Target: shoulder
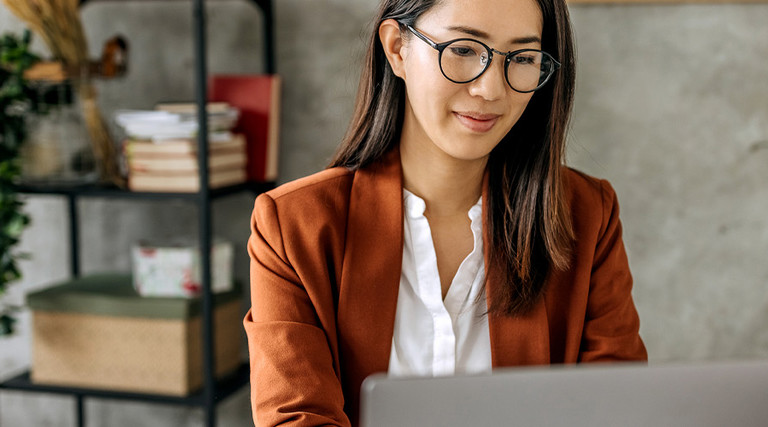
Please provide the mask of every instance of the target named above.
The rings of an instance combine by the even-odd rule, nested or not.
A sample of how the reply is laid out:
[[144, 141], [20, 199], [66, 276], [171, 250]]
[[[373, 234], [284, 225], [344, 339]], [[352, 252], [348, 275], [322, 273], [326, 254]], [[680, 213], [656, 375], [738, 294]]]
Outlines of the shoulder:
[[352, 181], [355, 172], [346, 168], [337, 167], [324, 170], [308, 176], [291, 181], [265, 193], [268, 196], [274, 200], [283, 199], [286, 203], [297, 198], [301, 199], [338, 191], [342, 187], [349, 187]]
[[310, 210], [321, 209], [325, 206], [337, 205], [348, 198], [349, 193], [355, 172], [345, 168], [331, 168], [281, 185], [274, 189], [260, 195], [257, 199], [257, 207], [261, 203], [273, 203], [278, 210], [291, 209]]
[[618, 203], [615, 191], [607, 180], [594, 177], [572, 168], [564, 167], [563, 174], [566, 194], [570, 207], [577, 233], [579, 229], [597, 227], [601, 229], [605, 227], [607, 221], [613, 216], [618, 214]]
[[349, 202], [349, 196], [355, 172], [345, 168], [331, 168], [297, 180], [286, 183], [257, 197], [255, 201], [252, 222], [252, 226], [259, 229], [266, 229], [281, 230], [288, 232], [306, 233], [323, 225], [335, 223], [343, 224], [346, 220]]
[[568, 167], [564, 167], [564, 176], [565, 184], [569, 197], [587, 201], [598, 200], [602, 201], [606, 197], [612, 198], [616, 196], [612, 186], [607, 180], [595, 177], [573, 168]]

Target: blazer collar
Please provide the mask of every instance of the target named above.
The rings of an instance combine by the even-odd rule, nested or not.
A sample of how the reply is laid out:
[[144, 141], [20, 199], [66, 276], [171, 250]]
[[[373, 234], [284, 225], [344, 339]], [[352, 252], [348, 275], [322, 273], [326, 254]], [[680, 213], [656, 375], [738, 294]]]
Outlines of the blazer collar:
[[403, 220], [402, 173], [399, 149], [395, 148], [374, 164], [356, 171], [350, 194], [347, 225], [347, 231], [339, 293], [338, 322], [341, 349], [346, 358], [343, 362], [351, 375], [360, 374], [364, 377], [373, 372], [386, 372], [389, 364], [402, 260], [403, 236]]

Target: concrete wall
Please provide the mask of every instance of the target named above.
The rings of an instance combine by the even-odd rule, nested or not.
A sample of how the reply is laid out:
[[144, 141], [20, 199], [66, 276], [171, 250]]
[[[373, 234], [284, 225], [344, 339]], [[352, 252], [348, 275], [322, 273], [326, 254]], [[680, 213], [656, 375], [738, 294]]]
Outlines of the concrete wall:
[[[748, 5], [701, 5], [571, 6], [578, 46], [579, 72], [576, 105], [570, 141], [569, 164], [611, 181], [619, 194], [628, 250], [635, 280], [635, 299], [642, 318], [642, 331], [653, 362], [767, 357], [768, 349], [768, 223], [768, 133], [768, 4]], [[281, 181], [293, 179], [323, 168], [342, 135], [352, 106], [363, 43], [377, 1], [280, 0], [276, 7], [278, 71], [284, 78]], [[115, 33], [123, 33], [131, 44], [131, 72], [126, 78], [100, 84], [101, 104], [108, 114], [118, 108], [147, 108], [159, 101], [193, 99], [189, 2], [99, 2], [86, 5], [83, 14], [93, 57], [98, 54], [102, 42]], [[196, 215], [192, 206], [177, 202], [139, 202], [83, 200], [83, 270], [129, 269], [127, 250], [134, 241], [148, 236], [195, 235]], [[55, 197], [30, 197], [26, 206], [34, 221], [23, 238], [22, 249], [33, 254], [33, 260], [23, 262], [24, 280], [13, 288], [11, 299], [20, 303], [25, 293], [67, 276], [65, 202]], [[209, 5], [210, 72], [261, 72], [259, 13], [245, 1], [216, 1]], [[92, 426], [182, 426], [202, 424], [200, 411], [137, 403], [89, 401], [86, 408]], [[0, 426], [73, 426], [73, 403], [67, 398], [2, 391], [0, 395]], [[252, 195], [239, 195], [215, 203], [216, 233], [245, 246]], [[29, 363], [29, 318], [24, 312], [17, 336], [0, 340], [0, 379], [24, 369]], [[244, 425], [249, 421], [248, 394], [245, 390], [220, 406], [221, 425]], [[21, 24], [0, 5], [0, 32], [21, 30]], [[239, 278], [247, 279], [247, 256], [240, 250], [234, 264]]]
[[670, 7], [574, 7], [573, 14], [578, 43], [580, 65], [570, 159], [572, 164], [613, 181], [620, 197], [630, 259], [636, 281], [635, 293], [642, 320], [642, 331], [654, 360], [764, 357], [768, 355], [768, 267], [763, 261], [768, 253], [768, 129], [768, 84], [763, 83], [768, 75], [768, 26], [768, 5], [751, 6], [691, 5]]

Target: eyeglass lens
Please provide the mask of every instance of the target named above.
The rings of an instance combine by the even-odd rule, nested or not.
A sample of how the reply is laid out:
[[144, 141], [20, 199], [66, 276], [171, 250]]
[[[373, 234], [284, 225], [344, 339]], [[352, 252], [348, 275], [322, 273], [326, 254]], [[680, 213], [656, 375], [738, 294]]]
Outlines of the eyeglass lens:
[[[476, 41], [465, 39], [461, 39], [453, 42], [444, 48], [440, 56], [440, 62], [441, 70], [448, 79], [458, 83], [465, 83], [473, 80], [480, 76], [488, 66], [488, 61], [490, 53], [485, 46]], [[506, 67], [506, 77], [509, 84], [513, 89], [522, 92], [529, 92], [537, 89], [547, 81], [554, 69], [553, 64], [550, 57], [537, 50], [524, 50], [512, 56]]]

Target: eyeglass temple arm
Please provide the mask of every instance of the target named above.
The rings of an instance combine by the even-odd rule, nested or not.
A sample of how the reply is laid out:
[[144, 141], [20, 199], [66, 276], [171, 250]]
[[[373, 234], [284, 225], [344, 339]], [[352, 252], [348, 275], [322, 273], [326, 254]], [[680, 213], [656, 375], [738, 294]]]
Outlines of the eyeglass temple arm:
[[419, 38], [425, 42], [433, 48], [439, 50], [437, 43], [434, 42], [421, 33], [410, 25], [400, 22], [400, 24], [405, 25], [409, 31], [410, 31]]

